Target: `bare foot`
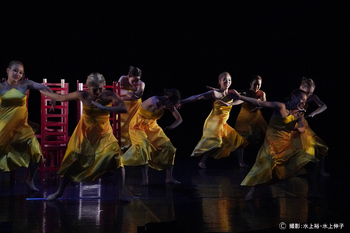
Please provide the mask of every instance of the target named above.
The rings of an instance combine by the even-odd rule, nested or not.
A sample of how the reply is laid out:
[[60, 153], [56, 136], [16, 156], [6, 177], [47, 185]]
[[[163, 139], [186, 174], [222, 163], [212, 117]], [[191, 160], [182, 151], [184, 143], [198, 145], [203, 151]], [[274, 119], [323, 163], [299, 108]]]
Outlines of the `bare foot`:
[[57, 192], [55, 193], [54, 193], [50, 195], [46, 198], [46, 201], [52, 201], [56, 200], [62, 196], [63, 195]]
[[144, 181], [140, 184], [143, 186], [148, 186], [149, 185], [149, 181], [147, 180], [145, 181]]
[[198, 165], [200, 168], [205, 169], [206, 169], [205, 163], [201, 162], [199, 162]]
[[247, 201], [251, 201], [253, 199], [253, 195], [249, 193], [247, 195], [246, 193], [245, 200]]
[[252, 187], [248, 193], [246, 194], [245, 199], [247, 201], [251, 201], [253, 199], [253, 195], [255, 191], [255, 187]]
[[324, 177], [326, 177], [330, 176], [330, 174], [326, 172], [323, 170], [324, 171], [320, 171], [320, 175]]
[[35, 191], [36, 191], [36, 192], [40, 190], [36, 188], [34, 184], [33, 180], [28, 180], [27, 179], [26, 184], [29, 186], [30, 190]]
[[174, 179], [175, 178], [171, 178], [166, 180], [166, 184], [181, 184], [181, 182]]
[[243, 162], [240, 162], [239, 165], [241, 168], [249, 168], [249, 166]]

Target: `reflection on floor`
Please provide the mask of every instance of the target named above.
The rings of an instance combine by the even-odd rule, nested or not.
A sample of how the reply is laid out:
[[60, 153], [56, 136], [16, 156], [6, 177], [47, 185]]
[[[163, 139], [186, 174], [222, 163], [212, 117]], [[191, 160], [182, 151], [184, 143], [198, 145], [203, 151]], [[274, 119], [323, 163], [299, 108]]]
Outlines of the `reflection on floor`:
[[141, 170], [137, 167], [126, 167], [126, 185], [129, 195], [133, 197], [131, 203], [124, 203], [116, 200], [116, 180], [113, 175], [108, 174], [92, 184], [70, 184], [66, 190], [62, 199], [47, 203], [44, 198], [56, 190], [58, 184], [55, 178], [41, 183], [37, 180], [40, 191], [36, 193], [29, 192], [24, 183], [25, 170], [16, 170], [16, 184], [11, 186], [8, 172], [0, 174], [0, 232], [38, 232], [42, 233], [69, 232], [84, 232], [88, 233], [103, 232], [223, 232], [270, 232], [284, 227], [288, 230], [294, 229], [298, 232], [303, 229], [310, 228], [324, 230], [329, 232], [332, 227], [341, 232], [347, 232], [349, 228], [349, 203], [347, 199], [349, 191], [343, 189], [344, 183], [337, 176], [336, 172], [329, 177], [319, 177], [320, 191], [325, 197], [321, 199], [310, 199], [306, 197], [307, 189], [307, 183], [304, 177], [296, 177], [271, 186], [258, 188], [253, 201], [246, 202], [244, 197], [249, 189], [239, 185], [249, 170], [239, 168], [231, 158], [218, 161], [208, 160], [208, 168], [204, 170], [197, 167], [197, 160], [191, 158], [187, 159], [177, 159], [174, 171], [174, 177], [181, 181], [182, 185], [164, 185], [165, 172], [158, 172], [150, 169], [150, 185], [146, 187], [139, 185], [141, 180]]

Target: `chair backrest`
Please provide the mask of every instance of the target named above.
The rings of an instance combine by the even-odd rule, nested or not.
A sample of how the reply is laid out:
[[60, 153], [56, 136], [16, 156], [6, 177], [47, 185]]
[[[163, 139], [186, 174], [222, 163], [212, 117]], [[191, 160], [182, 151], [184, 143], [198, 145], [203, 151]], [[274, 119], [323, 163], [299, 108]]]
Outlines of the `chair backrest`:
[[[111, 113], [110, 116], [110, 120], [113, 131], [114, 136], [116, 137], [120, 145], [121, 141], [121, 120], [120, 113], [116, 114], [117, 113]], [[119, 96], [120, 96], [121, 90], [121, 86], [119, 82], [113, 81], [112, 85], [105, 85], [104, 88], [110, 90], [114, 92]], [[77, 122], [79, 122], [83, 112], [83, 105], [81, 101], [77, 101]], [[79, 80], [77, 80], [77, 89], [78, 91], [82, 91], [87, 89], [87, 85], [79, 82]]]
[[[57, 102], [54, 111], [50, 111], [51, 107], [50, 100], [52, 99], [41, 94], [41, 134], [40, 134], [42, 146], [53, 145], [58, 145], [65, 144], [69, 141], [68, 132], [68, 112], [69, 108], [68, 101], [62, 102]], [[69, 94], [69, 84], [65, 82], [65, 80], [61, 78], [61, 83], [48, 83], [47, 79], [43, 79], [43, 83], [41, 84], [48, 86], [54, 93], [63, 94]]]

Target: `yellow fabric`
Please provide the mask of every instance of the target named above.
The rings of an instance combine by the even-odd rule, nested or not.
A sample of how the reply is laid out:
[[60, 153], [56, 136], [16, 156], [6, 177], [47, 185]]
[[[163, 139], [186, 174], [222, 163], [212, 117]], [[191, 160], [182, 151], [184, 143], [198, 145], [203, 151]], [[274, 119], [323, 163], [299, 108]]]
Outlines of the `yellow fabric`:
[[[66, 152], [58, 172], [62, 176], [68, 177], [77, 182], [86, 182], [93, 181], [98, 178], [108, 170], [116, 169], [123, 166], [121, 162], [122, 153], [117, 140], [113, 134], [109, 119], [110, 115], [108, 111], [101, 110], [93, 105], [87, 106], [83, 105], [83, 114], [78, 124], [69, 141]], [[97, 102], [100, 102], [98, 98]]]
[[26, 95], [14, 88], [11, 89], [0, 97], [1, 101], [0, 114], [0, 171], [10, 171], [20, 167], [28, 167], [30, 163], [37, 163], [43, 161], [40, 144], [34, 134], [34, 132], [28, 124], [28, 111], [26, 105]]
[[[121, 147], [124, 148], [128, 148], [131, 146], [131, 142], [129, 132], [129, 126], [130, 122], [140, 106], [141, 106], [142, 103], [141, 98], [140, 99], [131, 101], [124, 101], [127, 106], [129, 112], [121, 114]], [[132, 90], [126, 89], [122, 89], [125, 90], [130, 91]]]
[[304, 124], [306, 129], [305, 133], [293, 132], [292, 133], [292, 145], [297, 148], [301, 149], [312, 155], [318, 157], [316, 158], [321, 159], [326, 156], [329, 148], [328, 147], [322, 139], [318, 137], [310, 127], [307, 121], [305, 120], [304, 119]]
[[130, 123], [129, 131], [132, 145], [124, 154], [122, 160], [124, 165], [131, 166], [148, 165], [152, 168], [158, 170], [162, 170], [167, 168], [174, 164], [175, 155], [176, 149], [165, 134], [162, 129], [157, 123], [157, 119], [161, 118], [163, 114], [162, 110], [153, 113], [146, 110], [140, 106], [140, 107]]
[[216, 159], [227, 157], [231, 154], [230, 153], [239, 148], [243, 148], [248, 145], [248, 141], [238, 134], [235, 129], [229, 126], [227, 123], [232, 106], [221, 106], [218, 100], [213, 103], [213, 108], [206, 120], [203, 129], [203, 133], [201, 139], [193, 151], [191, 155], [193, 157], [197, 157], [202, 155], [205, 153], [210, 153], [210, 156]]
[[241, 184], [244, 186], [254, 186], [256, 185], [287, 178], [295, 174], [305, 165], [310, 162], [317, 162], [318, 160], [313, 156], [298, 148], [293, 147], [291, 144], [291, 132], [294, 128], [296, 124], [296, 120], [294, 116], [290, 115], [287, 117], [282, 118], [276, 117], [271, 118], [264, 142], [259, 151], [254, 165]]
[[264, 139], [267, 129], [267, 124], [262, 115], [260, 110], [257, 110], [253, 112], [250, 111], [257, 107], [253, 105], [246, 102], [244, 102], [241, 107], [241, 109], [237, 117], [234, 129], [243, 137], [253, 144], [256, 144], [260, 142]]

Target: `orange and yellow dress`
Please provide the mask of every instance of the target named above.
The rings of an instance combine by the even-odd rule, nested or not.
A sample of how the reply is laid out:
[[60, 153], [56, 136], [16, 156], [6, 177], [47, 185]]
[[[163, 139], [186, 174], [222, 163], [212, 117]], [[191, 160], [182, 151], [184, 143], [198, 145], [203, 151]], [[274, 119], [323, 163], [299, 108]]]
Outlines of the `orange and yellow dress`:
[[[217, 99], [213, 104], [213, 108], [211, 112], [207, 118], [204, 124], [202, 137], [196, 146], [191, 155], [191, 157], [197, 157], [202, 155], [205, 153], [210, 153], [210, 156], [215, 159], [219, 159], [227, 157], [234, 151], [239, 148], [243, 148], [248, 145], [248, 141], [238, 134], [237, 131], [227, 124], [227, 122], [232, 106], [222, 106]], [[228, 101], [231, 102], [232, 100]]]
[[324, 158], [327, 154], [329, 148], [328, 147], [322, 139], [318, 137], [310, 127], [307, 121], [304, 118], [305, 132], [306, 133], [292, 132], [292, 145], [297, 148], [299, 148], [314, 156], [315, 156], [319, 159], [320, 159]]
[[292, 115], [285, 117], [272, 117], [270, 120], [269, 125], [264, 142], [259, 151], [254, 165], [241, 184], [243, 186], [253, 186], [283, 179], [290, 177], [295, 174], [309, 162], [317, 162], [318, 159], [299, 148], [293, 147], [291, 143], [291, 133], [297, 122], [296, 118]]
[[[131, 141], [129, 133], [129, 126], [130, 122], [140, 106], [141, 106], [142, 102], [141, 98], [140, 98], [136, 100], [124, 101], [128, 109], [128, 112], [126, 113], [120, 114], [121, 116], [121, 147], [124, 148], [129, 148], [131, 145]], [[124, 90], [128, 91], [132, 91], [131, 88], [121, 88]]]
[[267, 124], [260, 110], [256, 110], [252, 112], [251, 111], [257, 107], [247, 102], [243, 102], [241, 108], [241, 109], [237, 117], [235, 125], [235, 130], [243, 137], [247, 140], [250, 142], [248, 143], [256, 144], [260, 142], [264, 139], [267, 129]]
[[174, 165], [175, 155], [176, 149], [171, 142], [162, 129], [157, 123], [157, 119], [161, 118], [165, 110], [161, 110], [154, 112], [146, 111], [141, 105], [130, 123], [129, 132], [132, 145], [124, 154], [122, 160], [124, 165], [129, 166], [139, 166], [148, 164], [152, 168], [160, 171]]
[[[116, 169], [123, 166], [121, 159], [122, 153], [117, 140], [113, 134], [113, 131], [109, 120], [110, 114], [108, 111], [102, 110], [93, 105], [85, 106], [84, 104], [83, 109], [83, 114], [78, 124], [69, 141], [65, 155], [59, 169], [58, 174], [62, 176], [67, 177], [76, 182], [88, 182], [93, 181], [103, 175], [106, 171]], [[96, 102], [103, 104], [98, 98]], [[111, 106], [110, 104], [106, 106]]]
[[10, 171], [20, 167], [28, 167], [30, 163], [37, 163], [43, 161], [43, 158], [40, 145], [32, 129], [28, 124], [28, 110], [26, 106], [26, 94], [14, 88], [13, 88], [0, 96], [1, 103], [0, 112], [0, 171]]

